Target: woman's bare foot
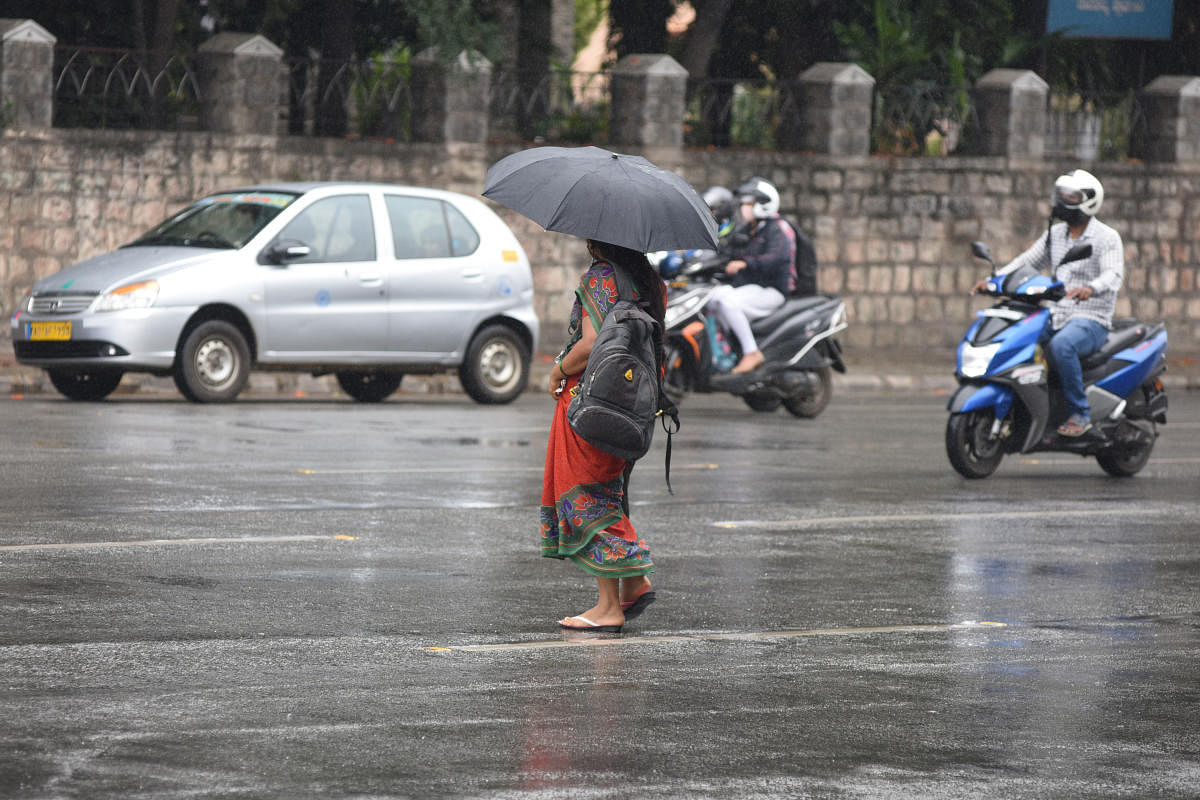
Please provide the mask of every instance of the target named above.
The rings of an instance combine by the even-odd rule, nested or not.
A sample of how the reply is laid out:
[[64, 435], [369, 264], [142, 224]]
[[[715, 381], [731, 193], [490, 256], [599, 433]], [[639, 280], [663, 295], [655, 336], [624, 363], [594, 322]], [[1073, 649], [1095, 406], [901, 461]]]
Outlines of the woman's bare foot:
[[624, 613], [619, 606], [609, 607], [598, 605], [573, 617], [569, 617], [559, 620], [558, 624], [562, 626], [580, 628], [587, 627], [587, 622], [580, 619], [584, 618], [597, 626], [622, 626], [625, 621]]
[[635, 600], [651, 588], [651, 582], [646, 576], [631, 578], [622, 578], [620, 582], [620, 596], [622, 609], [628, 608]]
[[750, 353], [745, 354], [733, 368], [731, 373], [740, 374], [750, 372], [756, 369], [764, 363], [765, 358], [761, 351], [756, 350]]

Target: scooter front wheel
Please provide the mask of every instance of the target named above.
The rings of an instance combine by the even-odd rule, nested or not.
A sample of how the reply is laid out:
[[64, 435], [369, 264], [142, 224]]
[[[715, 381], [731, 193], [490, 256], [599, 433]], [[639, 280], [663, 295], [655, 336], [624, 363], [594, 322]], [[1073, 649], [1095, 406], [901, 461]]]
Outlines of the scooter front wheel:
[[971, 479], [978, 479], [990, 476], [997, 468], [1004, 455], [1001, 440], [991, 437], [991, 428], [995, 418], [990, 409], [951, 414], [947, 424], [945, 438], [946, 450], [951, 464], [961, 476]]
[[675, 342], [669, 342], [666, 347], [664, 366], [663, 390], [668, 400], [676, 405], [681, 405], [689, 389], [687, 373], [688, 367], [685, 354]]

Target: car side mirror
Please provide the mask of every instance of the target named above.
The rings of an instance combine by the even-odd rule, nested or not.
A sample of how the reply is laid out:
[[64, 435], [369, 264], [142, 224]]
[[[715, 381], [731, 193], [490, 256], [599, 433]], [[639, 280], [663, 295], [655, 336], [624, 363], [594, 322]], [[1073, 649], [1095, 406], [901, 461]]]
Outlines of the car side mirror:
[[1091, 244], [1080, 244], [1072, 247], [1067, 252], [1060, 263], [1067, 263], [1090, 258], [1094, 249]]
[[268, 247], [264, 253], [266, 262], [277, 265], [281, 265], [308, 257], [311, 253], [311, 247], [297, 240], [286, 239], [277, 241]]

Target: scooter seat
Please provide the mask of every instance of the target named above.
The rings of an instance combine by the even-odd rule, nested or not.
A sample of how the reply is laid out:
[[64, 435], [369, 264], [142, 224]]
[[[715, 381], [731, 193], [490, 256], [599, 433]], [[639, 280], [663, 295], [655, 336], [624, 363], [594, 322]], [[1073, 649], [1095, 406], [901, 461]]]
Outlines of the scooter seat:
[[1110, 332], [1103, 346], [1096, 352], [1081, 359], [1081, 366], [1085, 371], [1101, 365], [1107, 361], [1116, 353], [1136, 343], [1145, 337], [1147, 329], [1145, 325], [1137, 324], [1132, 326]]
[[786, 320], [788, 320], [801, 313], [808, 312], [821, 308], [830, 303], [839, 302], [837, 298], [824, 295], [816, 295], [806, 297], [788, 298], [783, 305], [767, 316], [751, 322], [751, 329], [755, 336], [761, 336], [775, 329]]

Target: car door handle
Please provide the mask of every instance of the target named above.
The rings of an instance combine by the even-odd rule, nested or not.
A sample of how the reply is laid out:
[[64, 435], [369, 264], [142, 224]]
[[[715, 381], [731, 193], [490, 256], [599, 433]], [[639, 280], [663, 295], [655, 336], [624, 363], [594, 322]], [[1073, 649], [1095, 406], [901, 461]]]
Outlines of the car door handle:
[[481, 270], [464, 270], [461, 274], [462, 278], [469, 281], [474, 281], [481, 280], [484, 274]]
[[361, 283], [365, 285], [376, 285], [381, 284], [383, 279], [381, 274], [361, 274], [358, 276]]

